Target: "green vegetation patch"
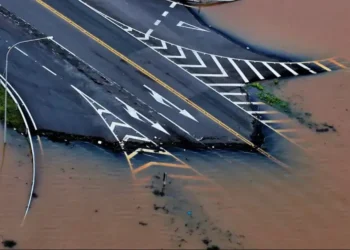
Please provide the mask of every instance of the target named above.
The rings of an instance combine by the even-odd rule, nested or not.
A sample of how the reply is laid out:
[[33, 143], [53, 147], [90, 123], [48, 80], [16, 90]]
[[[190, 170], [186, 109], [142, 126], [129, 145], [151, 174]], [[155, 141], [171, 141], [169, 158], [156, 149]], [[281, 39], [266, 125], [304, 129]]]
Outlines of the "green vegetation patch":
[[[291, 111], [289, 103], [283, 100], [282, 100], [273, 94], [267, 91], [263, 85], [258, 82], [256, 82], [254, 83], [249, 84], [246, 86], [259, 90], [258, 96], [260, 99], [260, 100], [273, 107], [279, 110], [287, 113], [291, 113]], [[273, 81], [274, 85], [278, 85], [279, 83], [277, 79]]]
[[248, 84], [249, 87], [252, 87], [257, 89], [261, 91], [265, 91], [264, 90], [263, 84], [262, 86], [259, 82], [255, 82], [255, 83]]
[[275, 108], [285, 112], [288, 113], [292, 112], [291, 111], [289, 103], [283, 100], [282, 100], [271, 93], [263, 91], [261, 91], [258, 95], [259, 98], [264, 102]]
[[[10, 127], [15, 128], [20, 132], [24, 132], [25, 130], [25, 125], [19, 110], [18, 110], [17, 106], [8, 93], [7, 100], [7, 125]], [[5, 89], [1, 87], [0, 88], [0, 119], [3, 123], [4, 119], [4, 107], [5, 93]]]

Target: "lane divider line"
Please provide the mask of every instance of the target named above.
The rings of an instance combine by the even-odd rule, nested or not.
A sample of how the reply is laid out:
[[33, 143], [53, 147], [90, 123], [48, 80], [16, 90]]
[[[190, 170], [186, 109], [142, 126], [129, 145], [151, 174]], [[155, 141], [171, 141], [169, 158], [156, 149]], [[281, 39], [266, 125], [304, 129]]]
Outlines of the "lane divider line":
[[[138, 39], [134, 34], [128, 33], [131, 36], [138, 40], [146, 46], [150, 48], [155, 52], [167, 59], [172, 63], [180, 68], [214, 91], [219, 94], [219, 91], [212, 87], [207, 85], [203, 80], [198, 77], [226, 77], [228, 76], [225, 71], [220, 74], [194, 74], [183, 68], [173, 61], [169, 59], [169, 56], [161, 53], [153, 47], [149, 45], [143, 40]], [[127, 30], [134, 30], [143, 35], [145, 34], [124, 24], [111, 18], [97, 10], [92, 7], [81, 0], [77, 0], [88, 8], [114, 24], [121, 29], [127, 32]], [[302, 145], [297, 144], [293, 141], [288, 139], [289, 137], [282, 133], [280, 133], [273, 128], [273, 127], [266, 123], [263, 124], [274, 131], [282, 137], [288, 141], [301, 149], [304, 149]], [[244, 112], [245, 112], [249, 115], [254, 119], [263, 122], [259, 118], [251, 114], [247, 113], [245, 109], [237, 105], [227, 96], [221, 95], [225, 99], [233, 104]], [[234, 60], [242, 61], [246, 61], [244, 60], [225, 57], [219, 56], [217, 57], [228, 59], [235, 68], [239, 69]], [[161, 49], [167, 48], [166, 42], [158, 38], [152, 37], [152, 38], [162, 42], [162, 47], [157, 47]], [[210, 55], [214, 61], [215, 61], [217, 56], [213, 54], [209, 54], [201, 52], [203, 54]], [[182, 47], [189, 50], [194, 54], [198, 54], [199, 52], [195, 50], [191, 50], [187, 48]], [[127, 29], [120, 27], [117, 23], [127, 27]], [[249, 81], [242, 72], [241, 77], [245, 77], [247, 82]], [[251, 62], [260, 62], [258, 61], [245, 60]], [[219, 62], [215, 62], [219, 66]], [[275, 62], [272, 64], [280, 64]], [[167, 42], [171, 45], [172, 43]]]
[[48, 68], [46, 66], [42, 65], [43, 68], [55, 76], [57, 76], [57, 74]]
[[80, 26], [62, 14], [52, 7], [41, 0], [36, 0], [36, 2], [57, 16], [62, 19], [87, 36], [126, 62], [145, 75], [181, 99], [189, 105], [203, 114], [208, 118], [213, 121], [232, 134], [250, 146], [255, 149], [260, 153], [265, 156], [278, 165], [284, 168], [288, 169], [289, 167], [288, 165], [282, 162], [267, 152], [257, 146], [243, 136], [221, 121], [190, 100], [179, 92], [174, 89], [146, 70], [127, 57], [116, 50], [109, 45]]
[[15, 49], [24, 55], [28, 57], [28, 54], [26, 53], [22, 50], [16, 47], [15, 48]]

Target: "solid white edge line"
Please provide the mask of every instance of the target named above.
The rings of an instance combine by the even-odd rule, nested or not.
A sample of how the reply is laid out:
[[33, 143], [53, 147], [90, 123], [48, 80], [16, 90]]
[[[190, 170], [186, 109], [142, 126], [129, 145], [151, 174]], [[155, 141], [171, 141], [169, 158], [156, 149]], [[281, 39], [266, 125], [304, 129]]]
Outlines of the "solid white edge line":
[[[145, 46], [150, 48], [161, 56], [165, 58], [170, 62], [177, 66], [179, 66], [177, 64], [168, 58], [161, 54], [161, 53], [144, 42], [139, 40], [136, 36], [130, 33], [127, 33], [131, 36], [138, 40], [145, 45]], [[81, 0], [77, 0], [81, 3], [85, 5], [97, 13], [101, 16], [108, 20], [105, 16], [100, 14], [97, 10], [87, 4]], [[182, 67], [178, 67], [183, 70], [197, 79], [201, 83], [206, 85], [201, 79], [192, 74], [188, 71]], [[226, 100], [233, 104], [240, 109], [245, 112], [245, 110], [241, 107], [228, 98], [222, 95]], [[295, 145], [302, 148], [301, 146], [294, 142], [293, 142], [287, 137], [280, 133], [277, 133], [287, 140], [291, 142]], [[242, 60], [241, 59], [235, 58], [231, 58], [218, 55], [215, 55], [221, 58], [226, 58], [229, 60], [233, 62], [234, 59], [238, 60]], [[190, 49], [186, 47], [180, 46], [183, 48], [189, 50], [195, 51], [199, 53], [205, 54], [209, 54], [207, 53]], [[273, 127], [265, 123], [266, 126], [274, 131], [276, 131]], [[216, 91], [213, 87], [207, 86], [207, 87], [211, 89], [217, 93], [220, 94], [217, 90]], [[249, 114], [252, 118], [262, 122], [264, 122], [258, 119], [254, 116], [250, 114]], [[122, 25], [128, 27], [130, 27], [118, 21], [114, 21]], [[303, 62], [298, 62], [301, 63], [308, 63], [308, 62], [312, 63], [315, 61], [305, 61]], [[151, 37], [157, 40], [162, 41], [164, 41], [160, 39], [155, 37]], [[116, 26], [125, 31], [123, 28], [114, 23]], [[177, 46], [179, 46], [173, 43], [167, 42], [168, 43], [172, 45]], [[278, 62], [272, 62], [266, 61], [264, 62], [270, 63], [280, 63]], [[141, 33], [143, 32], [137, 31], [139, 30], [133, 29], [137, 32]], [[264, 61], [252, 61], [255, 62], [262, 62]]]
[[[31, 133], [28, 124], [28, 123], [21, 107], [13, 94], [10, 89], [7, 89], [7, 91], [12, 98], [19, 110], [24, 122], [26, 129], [27, 129], [28, 137], [29, 142], [32, 153], [32, 183], [28, 201], [23, 219], [21, 225], [23, 225], [30, 208], [34, 191], [36, 175], [36, 160], [34, 148]], [[1, 79], [0, 81], [1, 84], [5, 89], [6, 85]]]
[[271, 110], [269, 111], [247, 111], [247, 113], [252, 114], [276, 114], [279, 112]]
[[237, 93], [225, 92], [227, 93], [220, 92], [219, 94], [223, 95], [224, 96], [244, 96], [248, 94], [245, 93]]
[[247, 85], [243, 83], [242, 83], [206, 83], [207, 86], [216, 87], [243, 87]]
[[42, 65], [43, 68], [55, 76], [57, 76], [57, 74], [46, 67], [47, 66]]
[[[21, 102], [25, 109], [32, 123], [35, 130], [36, 132], [37, 128], [36, 124], [35, 122], [30, 111], [29, 110], [27, 106], [21, 97], [18, 93], [8, 81], [7, 80], [8, 85], [11, 89], [16, 95]], [[0, 77], [3, 81], [7, 81], [6, 80], [1, 74]]]
[[[118, 23], [123, 26], [130, 28], [130, 29], [142, 34], [146, 34], [136, 29], [134, 29], [127, 25], [108, 16], [102, 13], [96, 9], [86, 3], [82, 0], [76, 0], [78, 1], [85, 6], [93, 11], [120, 28], [121, 29], [125, 31], [125, 29], [119, 26], [115, 23]], [[230, 57], [216, 54], [212, 54], [202, 51], [196, 50], [183, 46], [181, 46], [184, 49], [198, 52], [207, 55], [213, 55], [217, 57], [222, 58], [237, 60], [244, 60], [246, 59]], [[293, 62], [287, 61], [289, 62], [268, 61], [248, 60], [248, 61], [256, 63], [261, 63], [263, 62], [276, 64], [281, 63], [292, 63], [294, 64], [298, 62]], [[179, 46], [178, 44], [175, 44], [168, 41], [165, 41], [161, 39], [156, 37], [150, 36], [152, 38], [161, 41], [163, 41], [171, 45], [175, 46]], [[301, 61], [298, 63], [313, 63], [316, 61], [314, 60], [312, 61]], [[326, 59], [321, 59], [317, 62], [326, 61], [330, 58]], [[139, 38], [129, 33], [133, 37], [138, 40]], [[151, 48], [152, 48], [152, 46], [145, 44], [146, 45]], [[177, 4], [182, 5], [184, 4], [177, 3]], [[167, 0], [167, 1], [172, 2], [171, 0]], [[192, 6], [187, 6], [190, 7]]]
[[267, 105], [265, 103], [261, 102], [234, 102], [234, 104], [239, 105]]
[[193, 137], [190, 133], [180, 126], [167, 117], [161, 113], [157, 113], [160, 115], [165, 119], [177, 127], [184, 132], [192, 137]]

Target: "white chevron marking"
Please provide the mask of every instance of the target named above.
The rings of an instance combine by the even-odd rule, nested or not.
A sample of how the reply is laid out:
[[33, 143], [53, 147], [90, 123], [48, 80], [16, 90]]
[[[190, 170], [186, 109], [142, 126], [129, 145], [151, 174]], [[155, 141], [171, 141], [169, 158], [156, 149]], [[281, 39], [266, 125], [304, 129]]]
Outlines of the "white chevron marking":
[[263, 62], [263, 65], [267, 67], [276, 77], [281, 77], [281, 75], [268, 64], [269, 63]]
[[257, 76], [258, 76], [260, 80], [264, 80], [265, 79], [256, 68], [252, 65], [250, 61], [245, 60], [245, 63], [250, 67], [252, 71], [254, 71]]
[[221, 74], [192, 74], [193, 76], [198, 77], [228, 77], [227, 73], [226, 72], [220, 63], [217, 59], [216, 56], [212, 55], [211, 56], [213, 60], [216, 64], [220, 70], [221, 72]]
[[152, 35], [153, 29], [149, 29], [147, 32], [147, 34], [146, 32], [144, 37], [137, 37], [137, 39], [142, 40], [149, 40], [151, 33]]
[[299, 74], [293, 70], [293, 69], [289, 67], [284, 63], [280, 63], [281, 67], [282, 66], [294, 75], [296, 76]]
[[179, 64], [178, 66], [185, 68], [205, 68], [207, 67], [205, 63], [204, 63], [202, 59], [199, 55], [198, 52], [194, 51], [192, 51], [195, 56], [196, 57], [200, 64], [194, 65], [186, 64], [188, 65], [184, 64]]
[[232, 58], [228, 58], [229, 61], [233, 66], [239, 74], [245, 83], [248, 83], [249, 81], [242, 71], [241, 70], [237, 65]]
[[179, 46], [176, 46], [179, 51], [180, 55], [175, 56], [171, 56], [165, 55], [164, 56], [168, 58], [185, 59], [186, 58], [186, 54], [185, 56], [183, 49]]
[[162, 46], [157, 47], [149, 46], [153, 49], [163, 50], [168, 49], [167, 46], [166, 42], [162, 40], [161, 41]]
[[301, 63], [297, 63], [297, 64], [307, 70], [313, 74], [316, 74], [316, 72], [312, 70], [308, 67], [305, 65]]

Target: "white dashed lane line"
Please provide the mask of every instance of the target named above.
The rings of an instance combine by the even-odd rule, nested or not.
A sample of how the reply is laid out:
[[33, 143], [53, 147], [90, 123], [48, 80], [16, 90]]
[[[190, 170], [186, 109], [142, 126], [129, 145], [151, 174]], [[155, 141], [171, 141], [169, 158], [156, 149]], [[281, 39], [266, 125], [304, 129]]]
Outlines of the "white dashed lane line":
[[[192, 49], [175, 44], [150, 35], [149, 32], [144, 33], [101, 13], [81, 0], [79, 1], [129, 34], [133, 37], [185, 71], [214, 91], [219, 94], [225, 99], [249, 115], [294, 144], [296, 143], [297, 139], [284, 134], [288, 131], [288, 135], [294, 129], [289, 126], [292, 121], [279, 112], [271, 111], [269, 107], [261, 102], [246, 102], [246, 93], [240, 89], [247, 84], [262, 80], [270, 80], [285, 77], [293, 77], [313, 74], [313, 75], [340, 69], [347, 69], [350, 65], [347, 60], [340, 60], [340, 58], [328, 58], [328, 59], [297, 62], [261, 61], [229, 57], [221, 55], [210, 54], [205, 52]], [[163, 17], [167, 16], [170, 12], [166, 11], [162, 14]], [[172, 3], [169, 8], [173, 8], [178, 4]], [[159, 25], [160, 22], [153, 23]]]
[[26, 53], [22, 50], [16, 47], [15, 48], [15, 49], [24, 55], [28, 57], [28, 54]]
[[[30, 58], [30, 59], [34, 60], [35, 63], [38, 63], [35, 59], [31, 58], [27, 53], [20, 49], [16, 47], [13, 48], [15, 49], [25, 56]], [[45, 66], [43, 65], [40, 66], [45, 69], [47, 71], [51, 73], [52, 75], [57, 76], [57, 74]]]
[[161, 20], [157, 20], [154, 24], [156, 26], [158, 26], [161, 22]]
[[51, 70], [46, 67], [47, 66], [42, 65], [43, 68], [55, 76], [57, 76], [57, 74]]
[[172, 2], [170, 6], [170, 8], [174, 8], [177, 4], [176, 2]]
[[[153, 29], [149, 29], [145, 34], [146, 35], [142, 38], [139, 39], [141, 40], [149, 40], [150, 36], [153, 32], [154, 31]], [[154, 26], [158, 26], [162, 21], [159, 19], [158, 19], [154, 22]], [[178, 4], [176, 2], [172, 2], [170, 6], [168, 7], [173, 8]], [[163, 17], [166, 17], [169, 13], [168, 11], [164, 11], [162, 14]]]

